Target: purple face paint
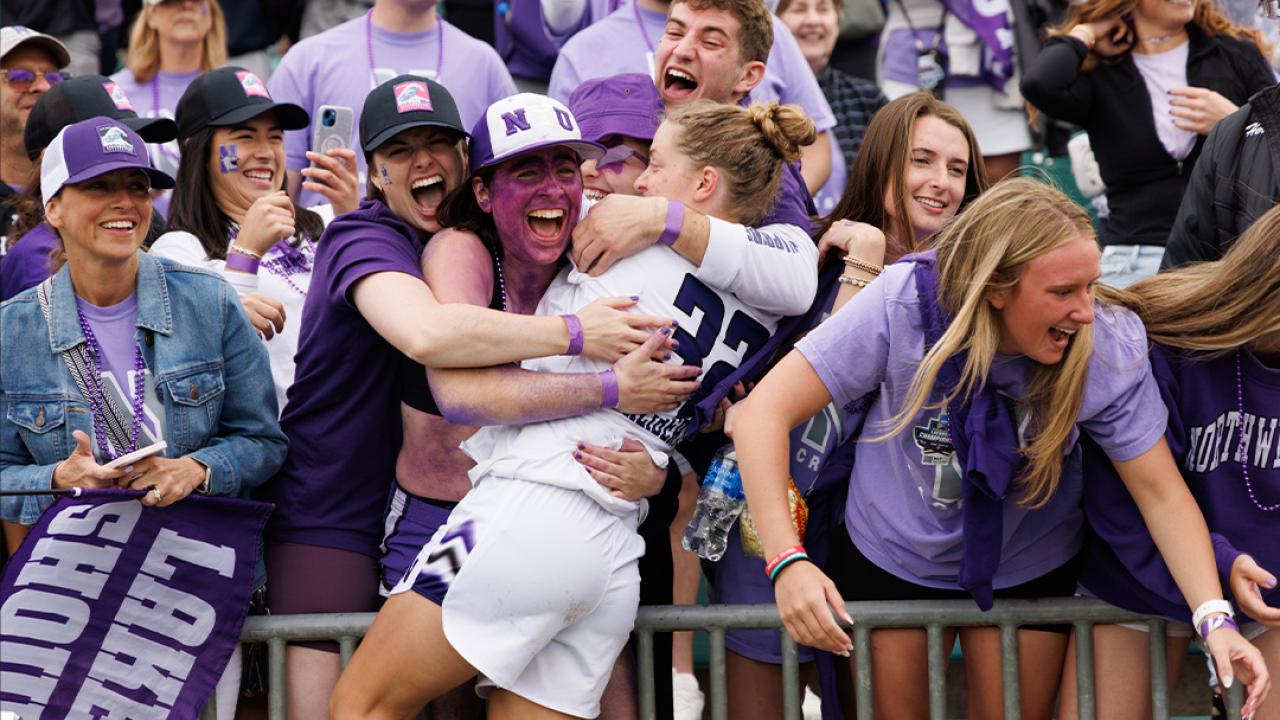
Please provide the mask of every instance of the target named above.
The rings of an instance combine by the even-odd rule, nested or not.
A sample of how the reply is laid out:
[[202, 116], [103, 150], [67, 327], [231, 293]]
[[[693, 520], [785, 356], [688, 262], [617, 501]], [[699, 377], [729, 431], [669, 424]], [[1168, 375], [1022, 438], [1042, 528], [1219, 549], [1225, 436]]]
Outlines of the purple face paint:
[[233, 144], [222, 144], [218, 146], [219, 156], [219, 165], [220, 171], [224, 174], [238, 172], [238, 154], [237, 145]]
[[577, 154], [563, 147], [551, 147], [523, 155], [505, 162], [497, 167], [489, 188], [493, 206], [492, 212], [506, 256], [523, 264], [542, 266], [554, 265], [563, 256], [580, 211], [582, 183]]
[[379, 163], [380, 170], [384, 185], [388, 185], [392, 184], [392, 183], [387, 167], [385, 163]]

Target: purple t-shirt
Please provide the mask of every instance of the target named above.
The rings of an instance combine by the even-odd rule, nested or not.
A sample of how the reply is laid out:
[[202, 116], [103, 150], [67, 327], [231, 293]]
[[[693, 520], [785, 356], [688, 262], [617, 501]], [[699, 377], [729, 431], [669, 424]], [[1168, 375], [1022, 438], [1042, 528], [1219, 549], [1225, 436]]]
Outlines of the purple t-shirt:
[[258, 496], [277, 505], [266, 530], [270, 540], [337, 548], [375, 556], [382, 536], [382, 514], [394, 477], [394, 465], [401, 442], [400, 402], [394, 378], [403, 355], [372, 328], [358, 310], [349, 291], [358, 280], [376, 273], [397, 272], [421, 279], [419, 260], [424, 243], [381, 202], [365, 200], [358, 209], [332, 221], [319, 242], [303, 312], [293, 384], [289, 387], [281, 424], [289, 440], [289, 452], [281, 471], [258, 492]]
[[[845, 524], [856, 547], [877, 566], [917, 585], [957, 590], [962, 550], [963, 511], [961, 505], [963, 482], [949, 436], [947, 412], [936, 408], [922, 410], [906, 431], [884, 441], [873, 442], [904, 402], [922, 355], [925, 341], [912, 262], [893, 265], [831, 318], [796, 345], [841, 407], [878, 388], [881, 396], [870, 407], [851, 478], [845, 510]], [[1094, 326], [1095, 347], [1090, 362], [1083, 405], [1077, 422], [1115, 460], [1129, 460], [1149, 450], [1164, 432], [1167, 417], [1147, 361], [1145, 332], [1136, 315], [1119, 309], [1098, 306]], [[1002, 554], [992, 586], [1001, 589], [1029, 581], [1065, 563], [1079, 551], [1083, 540], [1082, 485], [1078, 462], [1065, 466], [1058, 490], [1046, 504], [1033, 511], [1010, 496], [1004, 505]], [[999, 356], [987, 379], [998, 392], [1022, 399], [1033, 363], [1028, 358]], [[1025, 427], [1026, 405], [1019, 403], [1019, 427]], [[942, 399], [936, 391], [926, 403], [935, 405]]]
[[[664, 32], [667, 15], [646, 10], [629, 3], [574, 36], [563, 47], [552, 73], [547, 94], [566, 103], [575, 88], [586, 80], [626, 73], [654, 74], [652, 57]], [[813, 74], [789, 29], [775, 15], [772, 19], [775, 41], [767, 60], [765, 77], [750, 95], [752, 100], [765, 103], [772, 100], [800, 105], [815, 123], [820, 132], [835, 127], [835, 118]], [[637, 23], [637, 11], [642, 23]]]
[[59, 245], [59, 238], [50, 226], [42, 222], [24, 235], [0, 259], [0, 301], [6, 300], [38, 284], [53, 274], [51, 254]]
[[[101, 350], [99, 371], [104, 390], [113, 396], [116, 407], [131, 418], [137, 341], [136, 337], [137, 297], [135, 293], [116, 305], [105, 307], [96, 306], [77, 296], [77, 307], [91, 328]], [[135, 449], [145, 447], [163, 436], [163, 404], [155, 394], [154, 381], [149, 370], [144, 369], [144, 396], [143, 416]], [[110, 458], [100, 457], [96, 436], [91, 446], [99, 462], [106, 462]], [[111, 444], [117, 455], [126, 453], [127, 448], [118, 448]]]
[[[367, 94], [374, 86], [407, 72], [438, 80], [449, 90], [457, 105], [464, 127], [471, 129], [491, 103], [517, 92], [510, 75], [494, 49], [441, 19], [439, 27], [420, 33], [398, 33], [367, 22], [366, 14], [306, 39], [289, 50], [267, 83], [274, 100], [298, 104], [315, 117], [320, 106], [326, 104], [351, 107], [354, 111], [353, 146], [359, 146], [358, 129], [361, 112]], [[311, 132], [305, 129], [286, 132], [286, 165], [295, 171], [309, 166], [304, 153], [310, 148]], [[300, 202], [307, 207], [328, 202], [323, 196], [303, 190]], [[361, 189], [366, 185], [366, 164], [362, 152], [356, 152]], [[370, 63], [370, 46], [374, 57]]]
[[[178, 103], [187, 88], [202, 72], [177, 73], [157, 72], [150, 82], [143, 84], [138, 83], [132, 71], [126, 68], [110, 77], [124, 91], [135, 112], [142, 117], [160, 117], [174, 119]], [[177, 139], [161, 144], [147, 144], [153, 166], [175, 178], [181, 156]], [[152, 203], [155, 209], [162, 217], [166, 217], [172, 191], [163, 191]]]
[[[1236, 379], [1236, 354], [1211, 357], [1154, 345], [1151, 351], [1153, 372], [1170, 412], [1166, 437], [1171, 451], [1208, 524], [1224, 589], [1233, 563], [1240, 553], [1249, 554], [1263, 567], [1275, 572], [1280, 566], [1280, 530], [1276, 510], [1266, 511], [1280, 502], [1280, 369], [1265, 366], [1247, 350], [1240, 355], [1244, 420], [1241, 428]], [[1085, 513], [1094, 534], [1085, 557], [1081, 582], [1087, 590], [1110, 603], [1138, 612], [1159, 614], [1186, 623], [1192, 614], [1151, 538], [1139, 510], [1111, 465], [1094, 449], [1086, 447]], [[1280, 604], [1280, 589], [1261, 589], [1263, 599], [1273, 606]], [[1250, 486], [1245, 485], [1243, 467], [1247, 461]], [[1242, 428], [1245, 441], [1245, 455], [1239, 452]]]

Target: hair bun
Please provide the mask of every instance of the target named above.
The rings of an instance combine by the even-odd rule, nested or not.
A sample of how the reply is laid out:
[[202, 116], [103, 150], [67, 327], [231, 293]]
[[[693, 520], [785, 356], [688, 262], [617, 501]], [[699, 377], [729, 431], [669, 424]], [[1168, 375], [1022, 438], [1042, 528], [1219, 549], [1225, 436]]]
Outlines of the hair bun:
[[799, 159], [802, 147], [812, 144], [816, 139], [817, 133], [814, 123], [798, 105], [781, 105], [775, 101], [767, 103], [754, 103], [747, 108], [752, 120], [760, 129], [766, 140], [783, 159], [789, 162]]

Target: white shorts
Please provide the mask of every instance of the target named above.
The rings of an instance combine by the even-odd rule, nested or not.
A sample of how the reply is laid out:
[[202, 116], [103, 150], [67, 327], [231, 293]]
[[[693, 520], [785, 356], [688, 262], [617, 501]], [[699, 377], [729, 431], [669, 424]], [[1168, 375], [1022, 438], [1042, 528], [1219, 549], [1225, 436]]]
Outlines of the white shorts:
[[638, 558], [644, 553], [644, 542], [636, 532], [636, 518], [612, 515], [582, 492], [534, 482], [485, 478], [466, 495], [420, 553], [391, 594], [413, 590], [442, 606], [444, 635], [456, 651], [483, 675], [478, 687], [497, 686], [553, 710], [581, 717], [597, 717], [599, 702], [613, 666], [632, 629], [639, 600]]

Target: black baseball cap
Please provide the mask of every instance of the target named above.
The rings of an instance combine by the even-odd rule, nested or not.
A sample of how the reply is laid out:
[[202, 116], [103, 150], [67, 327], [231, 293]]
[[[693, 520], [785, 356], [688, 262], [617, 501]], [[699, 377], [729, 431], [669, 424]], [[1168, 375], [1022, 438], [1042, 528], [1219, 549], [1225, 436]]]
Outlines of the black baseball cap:
[[367, 156], [392, 137], [407, 129], [423, 126], [434, 126], [451, 130], [464, 137], [470, 137], [461, 122], [456, 103], [447, 89], [433, 80], [420, 76], [404, 74], [379, 85], [368, 94], [362, 109], [360, 124], [361, 145]]
[[24, 144], [28, 156], [34, 160], [63, 128], [71, 124], [99, 116], [116, 120], [133, 130], [147, 143], [163, 143], [176, 139], [177, 127], [173, 120], [166, 118], [140, 118], [123, 89], [109, 78], [99, 75], [85, 75], [70, 78], [53, 86], [41, 96], [30, 112], [24, 132]]
[[203, 128], [235, 125], [267, 112], [274, 112], [281, 127], [286, 130], [303, 129], [309, 125], [310, 117], [306, 110], [295, 104], [274, 102], [264, 82], [254, 72], [235, 66], [216, 69], [201, 75], [190, 84], [179, 101], [176, 112], [178, 139], [185, 140]]

